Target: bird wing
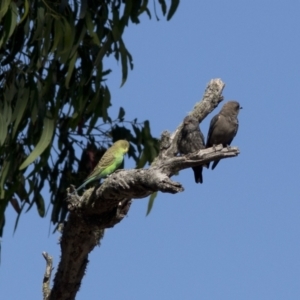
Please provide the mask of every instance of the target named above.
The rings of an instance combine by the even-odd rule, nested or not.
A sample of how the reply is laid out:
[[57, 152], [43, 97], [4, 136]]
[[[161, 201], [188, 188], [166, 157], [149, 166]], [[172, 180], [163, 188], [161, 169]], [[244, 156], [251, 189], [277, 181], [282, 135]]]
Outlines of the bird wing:
[[217, 122], [219, 120], [220, 116], [219, 114], [218, 114], [214, 116], [211, 120], [208, 134], [207, 139], [206, 147], [213, 146], [210, 143], [211, 136], [213, 132]]
[[205, 138], [201, 130], [199, 129], [200, 133], [200, 136], [202, 144], [201, 147], [205, 148], [204, 143], [205, 145]]
[[237, 118], [236, 119], [236, 127], [235, 134], [236, 136], [239, 126], [239, 122]]
[[98, 175], [100, 179], [102, 171], [104, 170], [114, 162], [115, 158], [114, 154], [109, 151], [110, 152], [105, 152], [104, 154], [97, 165], [87, 178], [88, 179], [95, 176], [96, 175]]
[[233, 139], [236, 135], [238, 130], [239, 124], [239, 122], [237, 118], [235, 119], [236, 127], [234, 133], [234, 135], [230, 141], [228, 141], [228, 145], [231, 145], [231, 143]]

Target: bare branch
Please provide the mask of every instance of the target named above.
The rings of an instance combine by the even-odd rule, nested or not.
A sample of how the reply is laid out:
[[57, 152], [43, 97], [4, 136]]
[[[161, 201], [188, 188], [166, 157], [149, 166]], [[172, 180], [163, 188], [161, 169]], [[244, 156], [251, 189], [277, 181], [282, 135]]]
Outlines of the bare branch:
[[42, 254], [46, 261], [46, 268], [43, 281], [43, 288], [42, 286], [43, 294], [43, 298], [44, 300], [48, 300], [49, 295], [51, 290], [50, 289], [50, 282], [52, 270], [53, 270], [52, 265], [53, 259], [48, 253], [44, 252]]
[[[89, 198], [89, 202], [82, 203], [81, 208], [85, 210], [85, 214], [101, 214], [124, 202], [134, 198], [144, 198], [155, 192], [159, 191], [165, 193], [170, 193], [174, 194], [183, 191], [184, 189], [180, 183], [171, 181], [170, 177], [179, 171], [188, 168], [199, 165], [204, 165], [212, 160], [221, 159], [237, 156], [239, 152], [238, 148], [234, 147], [229, 148], [219, 145], [214, 148], [209, 148], [184, 156], [173, 157], [162, 161], [158, 161], [148, 169], [121, 170], [111, 175]], [[106, 224], [98, 224], [102, 227], [107, 228]], [[101, 199], [105, 199], [105, 204], [104, 201]]]
[[[172, 175], [181, 170], [198, 165], [203, 165], [214, 160], [237, 156], [239, 152], [238, 148], [218, 146], [206, 149], [184, 156], [177, 156], [177, 136], [182, 126], [181, 123], [172, 135], [166, 131], [162, 133], [159, 155], [148, 169], [119, 170], [110, 176], [98, 187], [87, 190], [81, 198], [75, 194], [70, 194], [68, 200], [69, 216], [65, 224], [60, 244], [62, 252], [61, 260], [54, 280], [54, 284], [49, 299], [74, 299], [79, 288], [88, 262], [88, 255], [103, 237], [105, 228], [110, 228], [118, 223], [127, 215], [133, 199], [144, 198], [157, 191], [175, 194], [184, 190], [183, 186], [179, 183], [171, 180]], [[202, 121], [223, 99], [221, 94], [225, 84], [219, 79], [214, 79], [208, 84], [202, 101], [197, 103], [190, 114]]]
[[[201, 101], [197, 102], [192, 110], [189, 115], [193, 116], [199, 120], [199, 123], [210, 113], [214, 110], [223, 99], [222, 92], [225, 86], [225, 85], [221, 79], [212, 79], [207, 86], [203, 97]], [[161, 155], [171, 157], [177, 154], [177, 141], [178, 135], [183, 126], [181, 122], [175, 131], [170, 137], [170, 143], [172, 144], [170, 148], [165, 151], [166, 152]]]

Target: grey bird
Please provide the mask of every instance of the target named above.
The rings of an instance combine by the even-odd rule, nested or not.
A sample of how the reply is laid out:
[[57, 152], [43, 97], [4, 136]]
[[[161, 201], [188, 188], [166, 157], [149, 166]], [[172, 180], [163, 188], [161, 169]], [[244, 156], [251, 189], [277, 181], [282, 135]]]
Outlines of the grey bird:
[[[237, 133], [239, 125], [237, 117], [240, 109], [243, 109], [237, 101], [229, 101], [224, 104], [220, 112], [215, 116], [211, 120], [206, 143], [206, 148], [213, 147], [219, 144], [223, 144], [223, 147], [227, 146], [228, 147]], [[212, 167], [212, 171], [216, 167], [220, 160], [214, 160]]]
[[[195, 118], [191, 116], [186, 116], [183, 121], [183, 127], [179, 134], [177, 143], [179, 152], [182, 154], [189, 154], [200, 150], [201, 149], [205, 149], [204, 141], [204, 137], [199, 127], [199, 121]], [[203, 183], [202, 170], [202, 165], [193, 167], [195, 182], [198, 183]]]

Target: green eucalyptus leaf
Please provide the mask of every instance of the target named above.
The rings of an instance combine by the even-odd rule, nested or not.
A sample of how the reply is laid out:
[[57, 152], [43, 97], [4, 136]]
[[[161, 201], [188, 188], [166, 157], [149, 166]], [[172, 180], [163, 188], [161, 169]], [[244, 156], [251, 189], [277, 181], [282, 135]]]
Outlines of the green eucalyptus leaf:
[[158, 192], [155, 192], [151, 194], [149, 198], [147, 210], [146, 215], [147, 216], [149, 215], [153, 207], [154, 202], [156, 197], [157, 197]]
[[21, 18], [19, 23], [22, 23], [24, 21], [28, 14], [29, 10], [29, 2], [30, 1], [26, 0], [24, 2], [24, 13], [22, 17]]
[[29, 88], [25, 88], [24, 90], [19, 89], [18, 97], [15, 108], [13, 113], [12, 120], [16, 122], [14, 122], [12, 137], [14, 138], [18, 128], [20, 122], [22, 118], [27, 105], [29, 99], [29, 95], [30, 91]]
[[40, 217], [44, 217], [45, 215], [45, 203], [43, 197], [39, 194], [35, 199], [35, 203], [37, 207], [38, 212], [40, 216]]
[[123, 41], [121, 38], [119, 42], [120, 48], [119, 48], [121, 56], [122, 74], [122, 78], [121, 87], [123, 86], [126, 81], [128, 73], [127, 55], [127, 50]]
[[73, 56], [70, 60], [68, 69], [68, 73], [66, 79], [66, 83], [65, 83], [67, 90], [69, 87], [69, 85], [71, 77], [72, 76], [75, 65], [75, 64], [77, 57], [77, 52], [75, 52]]
[[4, 116], [1, 111], [0, 114], [0, 145], [1, 147], [4, 143], [7, 135], [6, 124], [5, 116]]
[[[11, 163], [11, 160], [4, 160], [4, 161], [1, 168], [0, 173], [0, 199], [4, 199], [5, 197], [5, 195], [4, 184], [9, 172]], [[1, 203], [0, 205], [1, 207]]]
[[160, 3], [163, 15], [165, 15], [167, 10], [167, 6], [165, 0], [158, 0], [159, 4]]
[[178, 7], [180, 1], [178, 0], [171, 0], [171, 4], [167, 17], [167, 21], [168, 21], [172, 18]]
[[120, 107], [118, 117], [118, 119], [123, 120], [123, 119], [125, 115], [125, 111], [123, 107]]
[[54, 131], [54, 120], [46, 117], [44, 119], [44, 126], [42, 134], [38, 143], [35, 148], [21, 165], [18, 170], [22, 170], [25, 168], [40, 156], [45, 150], [49, 145], [52, 139]]
[[11, 0], [1, 0], [0, 3], [0, 20], [4, 17], [7, 12], [8, 9], [10, 4]]

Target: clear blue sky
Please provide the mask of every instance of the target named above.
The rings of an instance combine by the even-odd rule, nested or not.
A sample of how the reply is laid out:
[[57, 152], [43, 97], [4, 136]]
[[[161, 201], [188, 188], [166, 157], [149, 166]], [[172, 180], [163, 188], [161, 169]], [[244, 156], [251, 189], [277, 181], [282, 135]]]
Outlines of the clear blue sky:
[[[300, 1], [181, 1], [178, 11], [170, 22], [143, 19], [142, 25], [130, 25], [125, 36], [126, 44], [134, 58], [134, 69], [124, 87], [120, 89], [121, 78], [120, 67], [115, 67], [108, 81], [112, 94], [113, 105], [110, 112], [116, 116], [119, 106], [124, 106], [128, 119], [150, 120], [153, 135], [158, 137], [165, 128], [172, 132], [202, 96], [207, 83], [213, 78], [220, 78], [227, 84], [224, 92], [225, 100], [237, 99], [244, 108], [239, 115], [240, 126], [238, 134], [232, 144], [240, 148], [241, 154], [236, 158], [221, 161], [214, 171], [204, 169], [204, 185], [195, 185], [191, 169], [183, 171], [173, 179], [184, 184], [185, 192], [175, 195], [159, 194], [151, 215], [145, 218], [148, 199], [135, 200], [127, 218], [114, 228], [107, 231], [100, 247], [96, 248], [90, 256], [90, 262], [77, 299], [134, 300], [171, 299], [232, 300], [273, 299], [300, 299], [300, 200], [299, 161], [300, 101], [299, 97], [300, 73]], [[54, 266], [58, 264], [60, 252], [57, 234], [48, 236], [49, 218], [40, 219], [34, 209], [22, 216], [16, 233], [13, 237], [15, 214], [11, 206], [7, 212], [7, 221], [2, 244], [0, 275], [1, 299], [41, 299], [42, 280], [45, 269], [45, 263], [41, 253], [45, 251], [54, 256]], [[211, 117], [218, 112], [218, 108], [200, 124], [205, 137]], [[126, 168], [133, 167], [133, 161], [126, 160]]]

